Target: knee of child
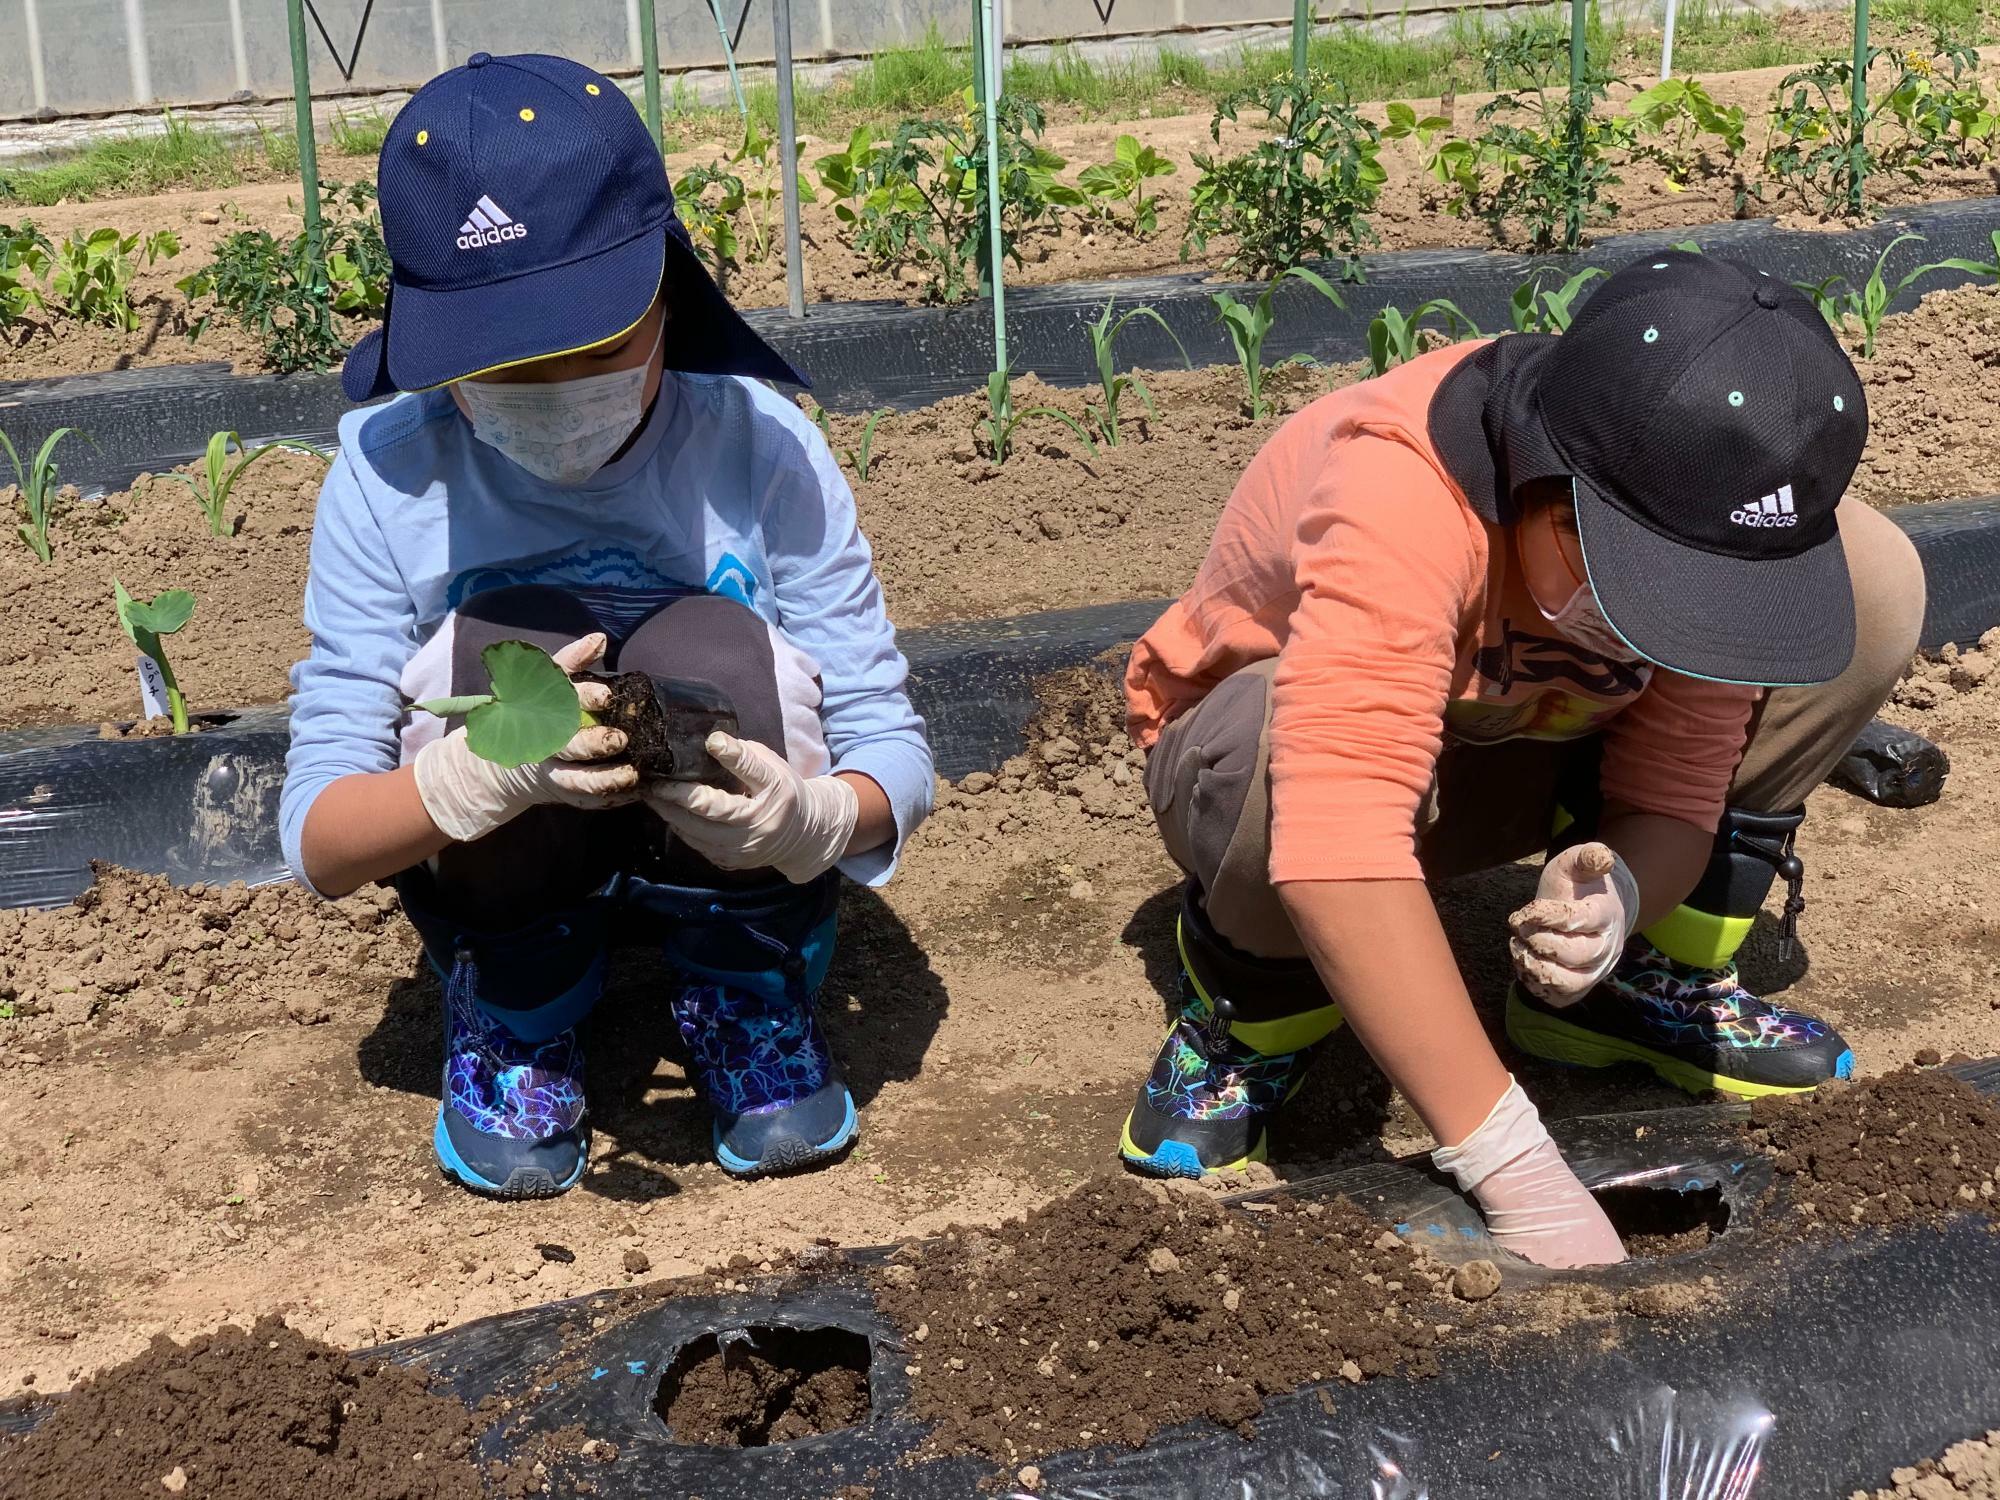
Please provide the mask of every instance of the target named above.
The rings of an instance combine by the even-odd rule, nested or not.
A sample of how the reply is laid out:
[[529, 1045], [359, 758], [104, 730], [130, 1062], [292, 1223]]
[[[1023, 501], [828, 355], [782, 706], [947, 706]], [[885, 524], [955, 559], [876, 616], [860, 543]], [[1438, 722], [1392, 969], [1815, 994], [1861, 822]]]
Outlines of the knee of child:
[[1854, 591], [1857, 625], [1855, 670], [1891, 686], [1901, 677], [1918, 646], [1925, 614], [1926, 586], [1922, 560], [1912, 542], [1894, 523], [1877, 514], [1872, 517], [1871, 531], [1879, 526], [1879, 534], [1868, 536], [1866, 547], [1849, 547], [1850, 575]]

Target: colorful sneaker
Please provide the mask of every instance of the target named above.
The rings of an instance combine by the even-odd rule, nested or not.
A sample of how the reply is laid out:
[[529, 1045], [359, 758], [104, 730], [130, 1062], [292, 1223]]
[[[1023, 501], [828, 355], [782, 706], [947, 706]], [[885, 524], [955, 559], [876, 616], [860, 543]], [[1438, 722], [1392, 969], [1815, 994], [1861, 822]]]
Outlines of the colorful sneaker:
[[788, 999], [772, 1000], [746, 989], [710, 983], [684, 985], [672, 1004], [673, 1013], [696, 1074], [714, 1112], [713, 1141], [717, 1161], [734, 1176], [756, 1176], [806, 1168], [836, 1157], [852, 1143], [857, 1129], [856, 1109], [818, 1024], [814, 1009], [816, 993], [802, 1005]]
[[1232, 1036], [1228, 1001], [1212, 1008], [1184, 969], [1181, 978], [1181, 1008], [1121, 1133], [1120, 1153], [1128, 1167], [1148, 1175], [1199, 1179], [1205, 1172], [1239, 1170], [1268, 1156], [1267, 1125], [1272, 1116], [1301, 1086], [1316, 1046], [1267, 1056]]
[[1764, 1000], [1743, 988], [1733, 961], [1719, 968], [1693, 968], [1673, 961], [1640, 937], [1633, 938], [1615, 972], [1578, 1003], [1565, 1009], [1549, 1006], [1516, 985], [1509, 989], [1506, 1030], [1516, 1045], [1532, 1055], [1565, 1064], [1595, 1068], [1631, 1061], [1647, 1066], [1662, 1079], [1694, 1094], [1714, 1090], [1745, 1098], [1807, 1091], [1830, 1079], [1850, 1077], [1854, 1066], [1853, 1052], [1827, 1022]]
[[445, 994], [445, 1061], [442, 1098], [434, 1133], [434, 1148], [443, 1173], [471, 1190], [506, 1199], [552, 1197], [579, 1182], [587, 1164], [590, 1134], [586, 1123], [583, 1052], [574, 1029], [565, 1029], [538, 1043], [525, 1042], [479, 1009], [466, 986], [447, 983]]

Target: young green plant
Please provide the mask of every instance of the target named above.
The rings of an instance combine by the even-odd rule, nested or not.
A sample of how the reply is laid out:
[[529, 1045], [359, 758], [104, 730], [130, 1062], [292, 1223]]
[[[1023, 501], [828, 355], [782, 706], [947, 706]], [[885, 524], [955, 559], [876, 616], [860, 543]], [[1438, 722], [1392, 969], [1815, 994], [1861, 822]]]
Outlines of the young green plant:
[[1112, 161], [1087, 167], [1078, 175], [1078, 188], [1106, 205], [1124, 202], [1129, 212], [1127, 227], [1136, 236], [1151, 235], [1158, 227], [1158, 195], [1146, 196], [1146, 183], [1153, 178], [1175, 173], [1176, 164], [1130, 134], [1122, 134], [1116, 139]]
[[1262, 393], [1265, 376], [1262, 351], [1265, 340], [1275, 322], [1274, 297], [1280, 283], [1294, 277], [1317, 289], [1338, 308], [1344, 308], [1344, 302], [1334, 287], [1318, 274], [1305, 267], [1293, 266], [1276, 277], [1253, 302], [1244, 305], [1228, 292], [1211, 294], [1220, 320], [1229, 333], [1244, 376], [1249, 415], [1255, 420], [1264, 416], [1271, 410]]
[[49, 258], [49, 291], [60, 301], [63, 313], [80, 321], [114, 328], [130, 334], [139, 328], [139, 315], [129, 288], [141, 260], [150, 267], [157, 260], [177, 256], [181, 245], [170, 230], [160, 230], [143, 237], [139, 234], [123, 235], [115, 228], [102, 228], [84, 235], [70, 234]]
[[49, 506], [56, 487], [58, 468], [52, 457], [59, 441], [79, 430], [65, 427], [54, 430], [48, 435], [30, 463], [25, 466], [13, 443], [4, 432], [0, 432], [0, 442], [13, 466], [16, 484], [27, 519], [16, 530], [42, 563], [51, 561], [51, 547], [49, 539]]
[[309, 454], [330, 463], [331, 455], [314, 445], [298, 440], [280, 439], [253, 449], [245, 447], [236, 431], [221, 431], [214, 433], [207, 444], [203, 472], [194, 476], [174, 472], [159, 476], [185, 485], [199, 502], [213, 537], [234, 536], [238, 522], [227, 511], [232, 488], [251, 464], [263, 456], [281, 449]]
[[1834, 330], [1845, 336], [1849, 331], [1849, 318], [1859, 323], [1863, 338], [1862, 358], [1873, 358], [1879, 326], [1891, 303], [1920, 278], [1939, 267], [1935, 264], [1919, 265], [1891, 286], [1883, 275], [1886, 262], [1901, 244], [1910, 241], [1923, 243], [1921, 235], [1901, 234], [1884, 249], [1862, 285], [1856, 289], [1840, 274], [1818, 283], [1796, 283], [1798, 289], [1806, 293]]
[[163, 638], [175, 634], [187, 625], [195, 609], [194, 595], [185, 589], [165, 589], [149, 601], [135, 600], [115, 576], [113, 580], [117, 614], [121, 629], [139, 650], [157, 669], [166, 696], [174, 734], [187, 734], [189, 725], [185, 698], [165, 653]]
[[416, 703], [413, 707], [441, 718], [464, 716], [468, 747], [478, 756], [507, 769], [546, 760], [560, 751], [579, 730], [595, 721], [581, 706], [573, 679], [543, 649], [519, 640], [503, 640], [486, 646], [480, 655], [491, 685], [488, 693], [440, 698]]
[[1477, 325], [1448, 299], [1432, 299], [1423, 303], [1407, 316], [1394, 305], [1385, 306], [1370, 323], [1368, 334], [1370, 374], [1378, 377], [1394, 366], [1408, 361], [1421, 352], [1421, 325], [1427, 317], [1442, 317], [1446, 337], [1452, 342], [1481, 336]]
[[1053, 407], [1041, 406], [1017, 412], [1013, 408], [1010, 373], [1003, 368], [994, 370], [988, 378], [989, 415], [975, 424], [975, 431], [985, 433], [995, 464], [1004, 464], [1013, 450], [1014, 435], [1021, 424], [1031, 418], [1044, 417], [1058, 421], [1071, 430], [1095, 457], [1096, 447], [1088, 432], [1076, 419]]
[[[877, 428], [881, 420], [890, 413], [889, 407], [870, 411], [866, 419], [856, 447], [837, 450], [854, 470], [859, 481], [867, 483], [872, 465], [872, 445]], [[814, 404], [812, 418], [831, 448], [834, 440], [829, 416], [821, 406]]]
[[1564, 280], [1560, 287], [1550, 288], [1542, 285], [1543, 268], [1517, 287], [1510, 300], [1510, 309], [1514, 330], [1519, 333], [1560, 333], [1567, 330], [1574, 316], [1573, 305], [1584, 286], [1592, 280], [1606, 276], [1608, 272], [1596, 267], [1587, 267]]
[[52, 246], [33, 224], [25, 223], [17, 227], [0, 223], [0, 333], [25, 315], [30, 307], [43, 308], [43, 297], [31, 278], [40, 277], [47, 264]]
[[1119, 446], [1120, 403], [1127, 389], [1136, 393], [1153, 419], [1160, 417], [1149, 390], [1136, 374], [1116, 371], [1115, 341], [1132, 320], [1145, 317], [1155, 322], [1175, 344], [1188, 368], [1192, 364], [1183, 345], [1155, 309], [1144, 306], [1128, 310], [1121, 316], [1114, 315], [1115, 299], [1108, 299], [1097, 320], [1088, 327], [1104, 405], [1086, 404], [1086, 414], [1106, 446]]

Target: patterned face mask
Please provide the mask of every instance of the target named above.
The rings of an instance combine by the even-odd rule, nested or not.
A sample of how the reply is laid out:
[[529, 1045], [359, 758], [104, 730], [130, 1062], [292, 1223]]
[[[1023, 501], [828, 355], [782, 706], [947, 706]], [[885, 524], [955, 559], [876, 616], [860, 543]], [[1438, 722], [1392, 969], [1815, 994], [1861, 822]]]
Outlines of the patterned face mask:
[[1571, 642], [1612, 660], [1631, 661], [1636, 659], [1635, 653], [1622, 639], [1603, 615], [1590, 585], [1586, 582], [1577, 588], [1566, 603], [1554, 614], [1543, 608], [1542, 613], [1556, 631]]
[[574, 487], [590, 479], [628, 438], [644, 416], [644, 389], [653, 356], [659, 351], [664, 336], [664, 320], [647, 359], [633, 368], [558, 382], [524, 383], [490, 383], [467, 379], [457, 386], [472, 420], [476, 437], [545, 482], [558, 487]]

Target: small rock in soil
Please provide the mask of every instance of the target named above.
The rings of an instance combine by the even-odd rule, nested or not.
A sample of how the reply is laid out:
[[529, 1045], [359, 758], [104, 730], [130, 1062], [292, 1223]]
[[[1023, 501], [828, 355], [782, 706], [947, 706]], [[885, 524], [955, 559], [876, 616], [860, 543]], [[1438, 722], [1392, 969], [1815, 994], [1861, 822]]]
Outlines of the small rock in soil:
[[1940, 1064], [1942, 1060], [1941, 1052], [1936, 1047], [1926, 1047], [1917, 1051], [1914, 1057], [1915, 1064], [1920, 1067], [1934, 1067]]
[[1463, 1300], [1475, 1302], [1488, 1299], [1497, 1292], [1501, 1284], [1501, 1273], [1492, 1261], [1484, 1259], [1477, 1259], [1460, 1266], [1454, 1274], [1452, 1284], [1453, 1293]]
[[558, 1243], [549, 1243], [545, 1242], [536, 1244], [535, 1248], [544, 1261], [564, 1265], [573, 1264], [576, 1259], [575, 1253], [567, 1247]]
[[623, 1268], [628, 1274], [639, 1275], [648, 1272], [651, 1268], [651, 1260], [643, 1251], [636, 1249], [625, 1250], [622, 1260]]

